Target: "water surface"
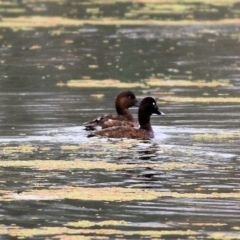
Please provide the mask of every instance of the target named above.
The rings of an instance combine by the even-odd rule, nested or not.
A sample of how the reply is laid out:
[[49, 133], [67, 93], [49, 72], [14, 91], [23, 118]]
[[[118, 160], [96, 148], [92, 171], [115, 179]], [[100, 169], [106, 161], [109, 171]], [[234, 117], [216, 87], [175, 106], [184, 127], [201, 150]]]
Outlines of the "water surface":
[[[240, 234], [239, 150], [240, 138], [239, 121], [240, 117], [239, 98], [240, 89], [239, 74], [239, 3], [235, 1], [226, 1], [199, 4], [194, 1], [181, 4], [172, 1], [162, 6], [156, 3], [128, 1], [111, 2], [80, 1], [27, 1], [23, 3], [13, 2], [0, 3], [2, 19], [0, 26], [1, 58], [0, 91], [0, 146], [1, 152], [0, 205], [0, 234], [3, 239], [23, 238], [46, 239], [74, 239], [78, 236], [93, 239], [102, 237], [112, 239], [184, 239], [188, 238], [237, 239]], [[94, 138], [88, 139], [82, 124], [105, 112], [114, 112], [114, 99], [122, 89], [131, 89], [140, 99], [146, 96], [154, 96], [166, 117], [152, 116], [151, 120], [156, 137], [150, 141], [100, 139]], [[93, 87], [97, 80], [115, 79], [124, 85], [101, 86]], [[85, 87], [69, 86], [70, 80], [89, 81]], [[133, 107], [132, 112], [136, 117], [137, 109]]]

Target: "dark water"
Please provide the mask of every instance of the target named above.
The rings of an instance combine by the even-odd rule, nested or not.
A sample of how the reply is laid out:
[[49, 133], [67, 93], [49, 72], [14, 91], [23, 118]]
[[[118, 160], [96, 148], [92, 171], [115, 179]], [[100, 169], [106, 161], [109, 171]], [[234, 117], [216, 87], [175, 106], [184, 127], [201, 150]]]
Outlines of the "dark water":
[[[87, 24], [76, 26], [66, 26], [64, 19], [59, 26], [19, 27], [5, 27], [0, 24], [1, 59], [0, 66], [0, 136], [1, 144], [0, 207], [0, 234], [3, 239], [27, 238], [44, 239], [96, 239], [102, 237], [113, 239], [206, 239], [237, 239], [240, 235], [240, 187], [239, 182], [240, 110], [240, 95], [239, 14], [239, 3], [235, 2], [218, 5], [191, 3], [182, 4], [187, 10], [172, 11], [161, 10], [154, 12], [161, 5], [156, 3], [152, 8], [146, 3], [119, 2], [105, 3], [69, 1], [27, 1], [21, 2], [1, 2], [3, 22], [8, 18], [23, 16], [61, 17], [84, 20], [99, 18], [99, 24]], [[153, 115], [152, 120], [155, 136], [154, 140], [143, 142], [137, 141], [89, 139], [81, 124], [105, 112], [114, 112], [114, 98], [124, 88], [90, 87], [75, 88], [56, 85], [74, 79], [93, 79], [93, 80], [116, 79], [126, 83], [140, 83], [151, 78], [156, 78], [160, 81], [175, 80], [190, 80], [194, 82], [201, 79], [210, 83], [223, 80], [228, 85], [209, 87], [171, 85], [162, 87], [154, 86], [147, 88], [130, 87], [139, 98], [149, 95], [156, 97], [162, 110], [166, 115], [163, 119]], [[52, 190], [48, 196], [54, 195], [54, 189], [63, 191], [69, 186], [77, 188], [90, 188], [117, 187], [123, 189], [140, 189], [152, 192], [167, 192], [170, 196], [156, 197], [150, 200], [124, 200], [124, 195], [114, 200], [97, 200], [102, 197], [97, 195], [87, 200], [83, 198], [80, 190], [78, 197], [52, 198], [42, 197], [38, 190]], [[101, 25], [101, 17], [114, 17], [121, 20], [160, 20], [170, 24], [113, 24]], [[56, 161], [64, 160], [66, 167], [54, 168], [50, 163], [48, 168], [43, 169], [37, 165], [27, 166], [35, 160]], [[76, 159], [93, 163], [89, 169], [82, 167], [68, 168], [67, 163]], [[128, 164], [129, 168], [118, 170], [105, 168], [105, 162], [115, 164]], [[92, 226], [72, 226], [67, 224], [81, 221], [90, 221]], [[236, 23], [220, 24], [219, 20], [236, 18]], [[189, 23], [179, 25], [177, 21], [188, 19]], [[93, 97], [92, 94], [105, 94], [102, 98]], [[190, 98], [189, 102], [180, 102], [181, 98]], [[102, 163], [102, 168], [94, 167], [94, 163]], [[205, 101], [195, 100], [204, 97], [211, 99]], [[153, 13], [147, 15], [145, 7]], [[26, 160], [26, 165], [18, 164]], [[206, 25], [205, 20], [213, 21]], [[131, 109], [136, 116], [137, 110]], [[170, 97], [179, 97], [171, 101]], [[54, 21], [48, 18], [47, 23]], [[101, 222], [110, 220], [108, 224]], [[110, 190], [108, 195], [114, 195]], [[176, 2], [168, 5], [175, 6]], [[175, 193], [181, 194], [176, 198]]]

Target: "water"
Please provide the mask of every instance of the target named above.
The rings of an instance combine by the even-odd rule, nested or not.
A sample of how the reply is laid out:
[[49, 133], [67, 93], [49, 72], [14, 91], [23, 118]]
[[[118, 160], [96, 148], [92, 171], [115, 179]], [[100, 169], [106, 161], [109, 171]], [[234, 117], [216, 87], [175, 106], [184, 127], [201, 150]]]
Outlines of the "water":
[[[142, 3], [120, 2], [110, 4], [91, 1], [80, 2], [76, 1], [26, 1], [22, 3], [0, 3], [3, 7], [0, 25], [1, 57], [0, 90], [0, 148], [1, 152], [0, 201], [0, 233], [2, 239], [28, 238], [41, 239], [93, 239], [105, 238], [112, 239], [205, 239], [238, 239], [240, 234], [239, 149], [240, 140], [239, 129], [239, 95], [240, 91], [239, 72], [239, 49], [238, 3], [233, 1], [229, 5], [223, 1], [219, 6], [214, 2], [210, 5], [191, 2], [187, 4], [152, 5], [146, 1]], [[123, 89], [119, 83], [124, 83], [140, 98], [150, 95], [156, 98], [166, 117], [152, 116], [151, 120], [156, 137], [149, 141], [88, 138], [82, 124], [105, 112], [114, 112], [114, 98]], [[94, 80], [115, 79], [121, 82], [112, 86], [93, 87]], [[87, 87], [70, 87], [66, 85], [71, 80], [88, 80]], [[6, 18], [43, 16], [45, 20], [37, 18], [14, 21]], [[103, 17], [115, 17], [104, 25], [101, 21]], [[66, 19], [82, 20], [79, 24], [68, 23]], [[136, 117], [137, 109], [133, 107], [132, 112]], [[156, 22], [146, 24], [147, 20]], [[51, 19], [57, 16], [63, 19]]]

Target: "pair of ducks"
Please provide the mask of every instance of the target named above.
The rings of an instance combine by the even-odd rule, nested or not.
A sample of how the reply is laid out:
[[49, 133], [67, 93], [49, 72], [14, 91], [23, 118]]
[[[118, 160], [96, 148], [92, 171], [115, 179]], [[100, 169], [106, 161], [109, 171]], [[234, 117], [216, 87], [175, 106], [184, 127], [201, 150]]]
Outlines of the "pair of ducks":
[[[94, 130], [98, 127], [102, 127], [102, 130], [92, 131], [87, 137], [99, 136], [113, 138], [119, 138], [142, 139], [148, 139], [153, 137], [154, 135], [150, 122], [150, 117], [153, 113], [164, 116], [165, 114], [160, 111], [154, 98], [150, 97], [146, 97], [140, 102], [137, 100], [135, 95], [130, 91], [124, 91], [119, 93], [115, 101], [115, 105], [117, 114], [105, 114], [102, 116], [100, 116], [92, 121], [83, 123], [87, 130]], [[133, 106], [138, 106], [138, 123], [127, 109]], [[137, 127], [139, 122], [140, 128], [135, 128]]]

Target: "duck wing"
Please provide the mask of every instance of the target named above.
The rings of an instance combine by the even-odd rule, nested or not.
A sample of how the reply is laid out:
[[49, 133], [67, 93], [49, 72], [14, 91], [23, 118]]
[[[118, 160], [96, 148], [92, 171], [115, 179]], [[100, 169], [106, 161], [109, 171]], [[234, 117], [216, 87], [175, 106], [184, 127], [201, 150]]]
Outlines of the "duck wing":
[[[116, 126], [127, 126], [127, 119], [123, 116], [116, 114], [105, 114], [101, 116], [100, 116], [93, 120], [88, 122], [85, 122], [83, 125], [85, 126], [86, 130], [94, 130], [98, 127], [101, 127], [102, 129], [111, 127]], [[131, 124], [131, 123], [132, 122], [128, 123]], [[122, 123], [123, 122], [125, 123]]]
[[91, 132], [88, 136], [89, 137], [99, 136], [103, 137], [114, 138], [123, 138], [134, 139], [138, 139], [142, 140], [145, 139], [149, 139], [153, 137], [153, 132], [147, 131], [142, 129], [138, 129], [130, 127], [124, 127], [118, 126], [120, 127], [113, 127], [100, 130]]

